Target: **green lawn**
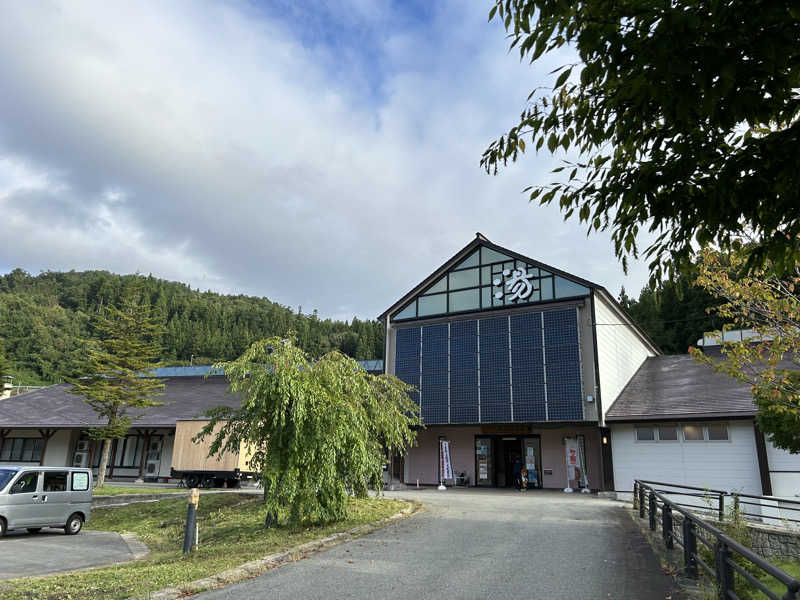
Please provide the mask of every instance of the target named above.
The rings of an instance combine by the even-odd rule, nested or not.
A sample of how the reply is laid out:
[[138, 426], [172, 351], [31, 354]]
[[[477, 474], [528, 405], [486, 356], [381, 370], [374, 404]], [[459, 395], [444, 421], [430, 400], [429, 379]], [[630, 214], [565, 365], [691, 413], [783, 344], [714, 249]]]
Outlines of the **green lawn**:
[[[800, 580], [800, 561], [792, 560], [776, 560], [771, 562], [787, 573], [795, 578]], [[786, 593], [786, 587], [781, 584], [771, 577], [765, 575], [761, 580], [770, 590], [776, 593], [779, 597]]]
[[375, 498], [350, 500], [348, 520], [319, 526], [263, 528], [264, 511], [258, 498], [236, 494], [216, 494], [201, 497], [199, 508], [200, 549], [186, 557], [182, 556], [183, 527], [187, 503], [185, 499], [173, 499], [94, 511], [86, 528], [123, 532], [134, 532], [151, 550], [151, 555], [142, 561], [67, 575], [0, 581], [0, 598], [24, 598], [32, 600], [52, 600], [86, 598], [128, 598], [209, 576], [257, 558], [363, 524], [373, 522], [398, 512], [407, 506], [406, 502]]
[[183, 492], [188, 495], [189, 490], [178, 488], [133, 487], [128, 487], [112, 485], [104, 485], [94, 489], [93, 494], [96, 496], [110, 496], [117, 495], [140, 494], [157, 494]]

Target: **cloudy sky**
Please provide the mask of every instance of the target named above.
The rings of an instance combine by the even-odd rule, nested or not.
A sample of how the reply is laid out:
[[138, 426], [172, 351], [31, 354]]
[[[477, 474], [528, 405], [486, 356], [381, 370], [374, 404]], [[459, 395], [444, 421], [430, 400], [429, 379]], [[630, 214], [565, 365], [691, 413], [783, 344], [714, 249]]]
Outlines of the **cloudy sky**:
[[615, 294], [623, 284], [631, 292], [646, 282], [646, 267], [634, 264], [626, 278], [614, 256], [608, 234], [586, 237], [583, 225], [563, 221], [557, 208], [529, 204], [520, 191], [526, 184], [548, 182], [558, 157], [532, 154], [494, 178], [478, 167], [483, 148], [512, 124], [531, 88], [548, 84], [559, 56], [532, 67], [508, 54], [502, 27], [486, 20], [490, 2], [347, 0], [236, 2], [66, 2], [30, 0], [2, 3], [0, 29], [0, 273], [19, 267], [28, 271], [102, 269], [120, 273], [142, 272], [220, 292], [259, 295], [332, 318], [374, 317], [480, 232], [493, 241], [606, 286]]

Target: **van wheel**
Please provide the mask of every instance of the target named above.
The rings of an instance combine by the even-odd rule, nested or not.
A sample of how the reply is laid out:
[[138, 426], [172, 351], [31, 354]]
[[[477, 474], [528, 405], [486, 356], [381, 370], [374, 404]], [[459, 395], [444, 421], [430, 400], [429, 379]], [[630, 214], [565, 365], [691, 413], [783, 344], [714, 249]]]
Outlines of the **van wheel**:
[[6, 536], [5, 535], [7, 531], [7, 526], [6, 521], [2, 518], [0, 518], [0, 537]]
[[83, 518], [78, 514], [76, 513], [70, 516], [65, 526], [65, 535], [74, 535], [80, 532], [83, 524]]
[[36, 528], [27, 528], [27, 531], [31, 534], [36, 534], [40, 532], [42, 528], [38, 527], [34, 527]]

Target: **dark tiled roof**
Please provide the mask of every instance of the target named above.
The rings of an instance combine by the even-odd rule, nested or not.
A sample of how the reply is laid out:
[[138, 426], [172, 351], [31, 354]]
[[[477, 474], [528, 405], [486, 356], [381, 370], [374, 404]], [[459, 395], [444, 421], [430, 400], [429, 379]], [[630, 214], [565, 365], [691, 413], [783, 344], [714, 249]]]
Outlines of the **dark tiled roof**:
[[[100, 425], [97, 414], [77, 396], [68, 393], [69, 384], [58, 384], [22, 394], [0, 401], [0, 428], [72, 428]], [[197, 418], [211, 408], [219, 405], [238, 406], [239, 402], [237, 396], [227, 393], [228, 383], [224, 376], [201, 377], [197, 376], [165, 378], [166, 387], [163, 396], [156, 399], [164, 405], [148, 408], [142, 417], [134, 422], [134, 426], [174, 427], [176, 420]]]
[[648, 357], [609, 409], [606, 417], [607, 421], [626, 421], [654, 419], [753, 416], [756, 411], [749, 385], [712, 370], [710, 366], [696, 361], [688, 355]]
[[[754, 416], [757, 412], [749, 386], [723, 374], [715, 372], [709, 365], [697, 362], [688, 355], [651, 356], [643, 364], [609, 409], [606, 419], [610, 421], [631, 421], [651, 419], [702, 418], [718, 417], [722, 418]], [[778, 366], [782, 369], [800, 370], [800, 363], [785, 356]], [[704, 353], [716, 361], [723, 358], [720, 347], [704, 348]]]

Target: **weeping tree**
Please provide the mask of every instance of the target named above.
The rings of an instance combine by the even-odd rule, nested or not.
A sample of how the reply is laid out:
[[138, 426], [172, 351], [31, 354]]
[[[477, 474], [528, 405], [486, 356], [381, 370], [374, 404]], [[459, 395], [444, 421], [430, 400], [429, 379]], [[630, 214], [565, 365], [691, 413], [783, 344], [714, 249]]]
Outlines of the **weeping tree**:
[[118, 307], [110, 306], [97, 316], [93, 322], [96, 339], [86, 340], [87, 354], [80, 370], [85, 376], [71, 380], [73, 386], [69, 392], [80, 396], [98, 415], [103, 424], [89, 429], [90, 438], [103, 441], [97, 484], [103, 486], [112, 440], [123, 438], [127, 433], [133, 420], [139, 417], [144, 409], [160, 404], [155, 398], [164, 390], [163, 380], [144, 376], [150, 374], [156, 365], [162, 349], [158, 341], [164, 330], [154, 317], [150, 308], [142, 299], [140, 286], [133, 285], [126, 293]]
[[272, 338], [253, 344], [238, 360], [216, 364], [215, 368], [223, 369], [230, 383], [230, 391], [241, 398], [240, 408], [218, 407], [206, 413], [211, 420], [197, 437], [214, 436], [210, 449], [210, 457], [238, 451], [243, 443], [253, 452], [248, 466], [259, 475], [265, 488], [266, 526], [274, 524], [281, 509], [288, 509], [289, 523], [338, 521], [346, 517], [348, 495], [365, 497], [369, 488], [381, 489], [383, 468], [387, 452], [402, 452], [415, 442], [415, 429], [420, 423], [417, 406], [407, 394], [412, 388], [391, 375], [370, 375], [353, 359], [333, 350], [315, 362], [290, 339]]

